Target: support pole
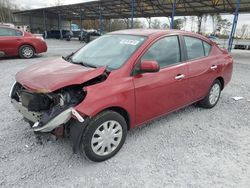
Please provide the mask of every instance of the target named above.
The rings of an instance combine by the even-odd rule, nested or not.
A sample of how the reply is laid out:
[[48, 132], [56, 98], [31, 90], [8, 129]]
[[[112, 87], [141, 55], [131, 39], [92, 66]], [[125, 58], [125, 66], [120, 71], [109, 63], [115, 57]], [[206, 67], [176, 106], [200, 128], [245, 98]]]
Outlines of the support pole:
[[111, 19], [109, 19], [109, 32], [111, 32]]
[[174, 29], [174, 18], [176, 10], [176, 0], [172, 0], [172, 13], [171, 22], [170, 29]]
[[134, 26], [134, 12], [135, 4], [135, 0], [131, 0], [131, 28], [135, 27]]
[[70, 19], [69, 23], [70, 21], [70, 31], [72, 31], [72, 19]]
[[45, 10], [43, 10], [43, 17], [44, 31], [44, 37], [46, 40], [47, 36], [47, 29], [46, 16]]
[[31, 32], [32, 24], [32, 18], [30, 14], [29, 16], [29, 32]]
[[101, 6], [99, 6], [99, 32], [102, 33], [103, 29], [103, 24], [102, 21], [103, 23], [102, 11]]
[[239, 13], [237, 12], [239, 12], [240, 4], [240, 0], [237, 0], [236, 10], [235, 10], [234, 14], [234, 18], [232, 27], [231, 32], [229, 37], [228, 46], [228, 51], [231, 52], [234, 38], [237, 25]]
[[58, 15], [58, 28], [60, 31], [60, 39], [63, 39], [62, 31], [61, 24], [61, 16], [59, 12]]
[[83, 21], [82, 22], [83, 18], [83, 14], [81, 10], [80, 11], [80, 33], [82, 33], [83, 29], [82, 27]]

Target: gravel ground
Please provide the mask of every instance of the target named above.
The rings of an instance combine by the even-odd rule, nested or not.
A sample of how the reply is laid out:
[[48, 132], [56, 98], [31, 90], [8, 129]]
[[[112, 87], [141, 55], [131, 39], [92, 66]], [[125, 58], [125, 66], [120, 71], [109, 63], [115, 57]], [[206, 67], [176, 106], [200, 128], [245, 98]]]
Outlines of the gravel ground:
[[[71, 143], [66, 139], [53, 140], [50, 136], [46, 135], [39, 141], [26, 123], [22, 120], [21, 116], [11, 105], [8, 97], [8, 93], [16, 72], [32, 64], [45, 60], [68, 54], [83, 45], [76, 41], [69, 42], [54, 40], [48, 40], [49, 52], [40, 56], [27, 61], [19, 58], [0, 60], [0, 170], [0, 187], [103, 187], [250, 187], [250, 119], [249, 115], [250, 107], [250, 87], [250, 65], [249, 61], [250, 51], [233, 51], [235, 61], [233, 79], [223, 92], [220, 100], [215, 108], [208, 110], [190, 106], [129, 132], [125, 144], [118, 154], [110, 160], [100, 163], [93, 163], [81, 158], [76, 154], [72, 153]], [[234, 101], [232, 96], [244, 96], [244, 100]]]

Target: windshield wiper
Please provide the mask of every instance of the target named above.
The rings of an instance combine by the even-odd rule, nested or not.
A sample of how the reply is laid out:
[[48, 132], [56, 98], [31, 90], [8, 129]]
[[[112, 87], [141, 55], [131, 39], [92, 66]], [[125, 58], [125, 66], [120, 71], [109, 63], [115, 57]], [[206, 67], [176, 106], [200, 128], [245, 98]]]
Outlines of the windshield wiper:
[[81, 61], [77, 62], [79, 61], [73, 61], [72, 56], [67, 56], [69, 57], [62, 57], [63, 59], [69, 62], [74, 64], [78, 64], [82, 65], [86, 67], [95, 68], [97, 68], [95, 65], [89, 64], [85, 62]]
[[97, 68], [95, 65], [89, 64], [85, 62], [74, 62], [71, 60], [72, 63], [77, 64], [84, 65], [82, 66], [93, 68]]
[[76, 53], [74, 52], [72, 52], [72, 53], [66, 56], [67, 57], [63, 56], [62, 57], [63, 59], [67, 61], [71, 61], [71, 57]]

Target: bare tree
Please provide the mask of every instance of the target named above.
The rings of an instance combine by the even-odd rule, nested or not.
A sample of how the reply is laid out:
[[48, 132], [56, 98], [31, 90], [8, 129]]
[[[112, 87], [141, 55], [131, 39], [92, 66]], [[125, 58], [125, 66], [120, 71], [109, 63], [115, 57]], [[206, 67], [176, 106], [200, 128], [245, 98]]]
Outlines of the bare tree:
[[210, 14], [212, 21], [213, 30], [213, 34], [216, 34], [216, 32], [218, 28], [218, 23], [222, 20], [221, 15], [217, 13], [216, 14], [212, 13], [214, 14]]
[[160, 29], [161, 27], [161, 21], [158, 19], [153, 19], [152, 23], [151, 24], [151, 28], [156, 29]]
[[168, 24], [167, 23], [163, 23], [161, 26], [161, 29], [169, 29], [170, 28]]
[[208, 14], [203, 14], [203, 18], [202, 21], [203, 19], [201, 29], [202, 33], [206, 33], [206, 24], [208, 16]]
[[15, 6], [9, 1], [11, 0], [0, 0], [0, 22], [12, 22], [14, 18], [13, 19], [13, 15], [12, 13], [14, 9]]
[[147, 18], [146, 19], [148, 23], [148, 28], [151, 28], [151, 21], [152, 23], [151, 17]]
[[240, 36], [239, 34], [240, 38], [243, 38], [248, 37], [246, 36], [248, 31], [249, 25], [245, 24], [243, 24], [240, 30]]
[[231, 24], [232, 25], [231, 21], [230, 23], [227, 19], [220, 19], [219, 21], [218, 19], [217, 30], [218, 31], [222, 34], [224, 35], [228, 35]]
[[197, 21], [198, 33], [201, 34], [201, 27], [202, 23], [203, 15], [200, 15], [196, 17], [198, 18]]
[[184, 30], [186, 30], [187, 22], [187, 18], [188, 17], [184, 16], [183, 21], [183, 26]]
[[174, 21], [174, 29], [179, 29], [179, 30], [183, 28], [183, 19], [179, 18], [175, 20]]
[[191, 16], [191, 31], [193, 31], [194, 23], [195, 17], [193, 16]]
[[143, 22], [142, 22], [138, 19], [134, 19], [134, 28], [144, 28], [144, 26]]

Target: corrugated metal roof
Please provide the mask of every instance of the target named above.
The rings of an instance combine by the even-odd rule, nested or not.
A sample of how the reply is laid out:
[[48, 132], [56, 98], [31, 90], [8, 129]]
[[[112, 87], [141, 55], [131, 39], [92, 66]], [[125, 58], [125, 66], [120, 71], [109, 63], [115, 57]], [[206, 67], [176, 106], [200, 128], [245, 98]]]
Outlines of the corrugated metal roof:
[[[54, 17], [60, 13], [61, 18], [67, 20], [79, 19], [82, 14], [82, 19], [98, 19], [101, 11], [103, 19], [124, 18], [131, 18], [131, 0], [100, 0], [98, 1], [94, 1], [82, 3], [67, 5], [48, 7], [46, 8], [34, 9], [16, 12], [13, 14], [18, 14], [36, 16], [42, 16], [45, 10], [47, 18]], [[236, 7], [237, 0], [177, 0], [176, 11], [176, 16], [198, 15], [214, 13], [233, 13]], [[172, 0], [135, 0], [134, 17], [151, 17], [172, 16]], [[240, 8], [239, 12], [250, 13], [250, 0], [241, 0]]]

